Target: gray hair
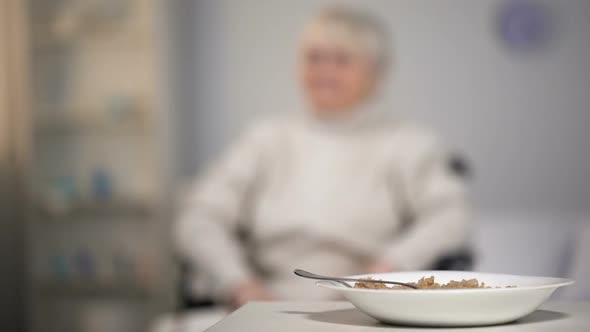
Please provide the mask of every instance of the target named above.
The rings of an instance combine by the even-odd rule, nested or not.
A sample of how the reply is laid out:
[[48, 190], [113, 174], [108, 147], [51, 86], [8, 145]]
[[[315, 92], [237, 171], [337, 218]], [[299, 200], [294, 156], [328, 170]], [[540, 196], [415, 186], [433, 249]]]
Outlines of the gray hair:
[[332, 43], [338, 43], [343, 46], [365, 53], [373, 59], [378, 66], [384, 66], [390, 63], [390, 40], [388, 32], [384, 24], [374, 16], [367, 12], [359, 9], [339, 5], [325, 8], [315, 17], [311, 20], [304, 31], [303, 41], [304, 45], [320, 41]]

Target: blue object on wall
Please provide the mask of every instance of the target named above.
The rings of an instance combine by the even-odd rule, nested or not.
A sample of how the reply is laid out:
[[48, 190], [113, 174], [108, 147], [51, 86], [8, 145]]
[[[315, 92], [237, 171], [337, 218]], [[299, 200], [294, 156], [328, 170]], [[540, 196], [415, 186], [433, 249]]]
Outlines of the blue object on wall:
[[497, 23], [499, 36], [502, 42], [511, 49], [520, 50], [529, 50], [538, 49], [544, 46], [549, 39], [551, 27], [548, 10], [542, 3], [532, 0], [509, 0], [503, 4], [498, 13]]

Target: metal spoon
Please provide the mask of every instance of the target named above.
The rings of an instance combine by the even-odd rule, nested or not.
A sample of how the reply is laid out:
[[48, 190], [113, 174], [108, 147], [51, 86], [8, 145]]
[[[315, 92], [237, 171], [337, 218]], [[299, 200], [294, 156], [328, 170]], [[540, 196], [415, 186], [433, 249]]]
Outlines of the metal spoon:
[[328, 280], [337, 282], [349, 288], [353, 288], [345, 281], [352, 282], [364, 282], [375, 283], [392, 284], [396, 285], [403, 286], [414, 289], [418, 289], [418, 287], [410, 284], [400, 282], [392, 281], [372, 280], [362, 279], [358, 279], [342, 277], [334, 277], [318, 275], [310, 272], [299, 269], [295, 269], [294, 273], [298, 276], [311, 279], [320, 280]]

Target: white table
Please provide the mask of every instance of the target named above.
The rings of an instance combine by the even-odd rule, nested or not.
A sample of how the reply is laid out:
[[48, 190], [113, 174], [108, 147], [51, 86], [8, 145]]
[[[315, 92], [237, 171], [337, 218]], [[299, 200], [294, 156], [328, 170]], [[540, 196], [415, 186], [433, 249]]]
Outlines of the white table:
[[246, 305], [231, 314], [207, 330], [213, 332], [221, 331], [225, 332], [242, 331], [271, 332], [285, 332], [324, 331], [328, 332], [353, 331], [410, 331], [415, 332], [434, 331], [438, 332], [449, 331], [456, 331], [461, 332], [476, 331], [480, 332], [497, 331], [505, 332], [510, 331], [520, 332], [527, 331], [590, 331], [590, 302], [566, 303], [550, 302], [545, 304], [538, 310], [526, 317], [513, 323], [502, 325], [482, 327], [449, 329], [437, 328], [423, 328], [394, 326], [382, 324], [358, 311], [349, 302], [254, 302]]

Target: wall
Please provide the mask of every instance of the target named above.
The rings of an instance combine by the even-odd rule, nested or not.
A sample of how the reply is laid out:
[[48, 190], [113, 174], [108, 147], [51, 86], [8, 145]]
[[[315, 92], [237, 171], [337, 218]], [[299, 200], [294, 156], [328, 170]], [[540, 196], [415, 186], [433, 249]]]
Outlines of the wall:
[[[404, 114], [435, 128], [451, 146], [465, 154], [474, 165], [476, 176], [473, 186], [473, 198], [482, 211], [532, 211], [555, 214], [581, 214], [586, 212], [590, 197], [590, 132], [585, 128], [590, 122], [590, 3], [583, 0], [552, 1], [544, 0], [553, 23], [553, 37], [545, 49], [525, 54], [508, 51], [499, 43], [495, 31], [496, 15], [502, 0], [412, 0], [361, 1], [389, 23], [394, 33], [396, 52], [396, 67], [385, 91], [391, 112]], [[189, 9], [193, 15], [180, 15], [178, 24], [191, 25], [193, 39], [178, 43], [178, 47], [190, 49], [191, 57], [183, 57], [177, 65], [178, 82], [183, 82], [177, 97], [182, 104], [177, 119], [182, 126], [178, 156], [183, 159], [178, 172], [181, 176], [192, 174], [221, 151], [245, 123], [262, 114], [295, 110], [301, 107], [299, 92], [293, 75], [298, 34], [303, 24], [325, 1], [278, 1], [274, 0], [238, 1], [223, 0], [190, 2], [181, 0], [171, 3], [172, 7]]]

